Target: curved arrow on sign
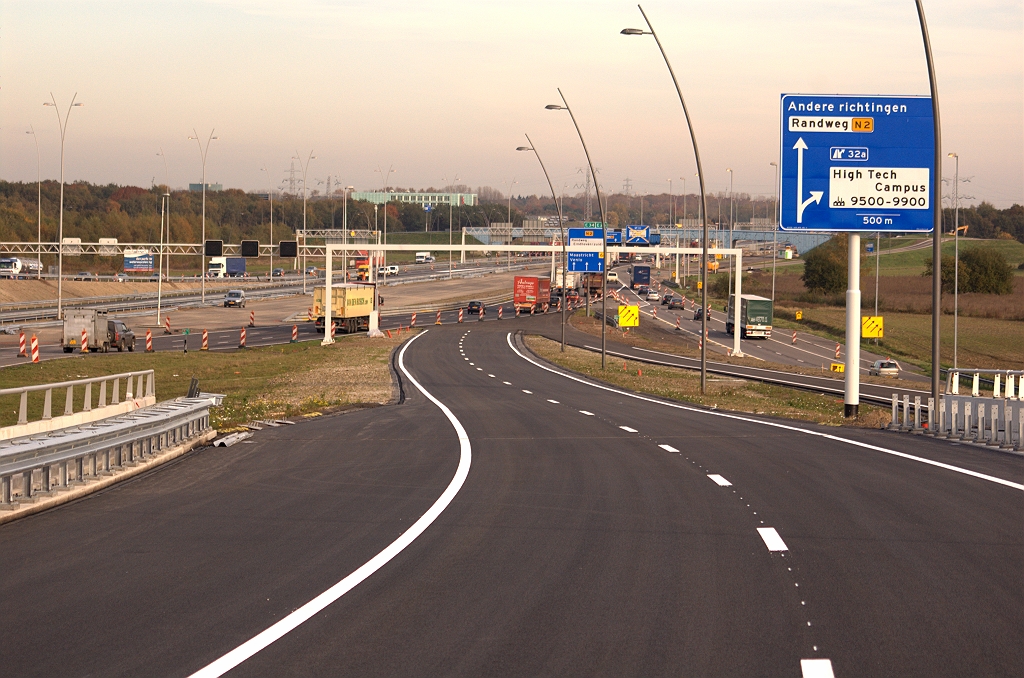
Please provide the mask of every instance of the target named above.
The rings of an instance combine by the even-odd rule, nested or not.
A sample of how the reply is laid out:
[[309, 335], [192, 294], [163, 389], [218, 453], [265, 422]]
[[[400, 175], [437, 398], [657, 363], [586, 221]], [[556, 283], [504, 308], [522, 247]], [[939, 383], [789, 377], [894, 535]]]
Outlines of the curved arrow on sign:
[[798, 151], [797, 198], [797, 223], [802, 223], [802, 216], [805, 209], [811, 202], [818, 204], [823, 196], [823, 191], [810, 191], [810, 196], [807, 200], [803, 200], [803, 152], [809, 148], [800, 136], [793, 148]]

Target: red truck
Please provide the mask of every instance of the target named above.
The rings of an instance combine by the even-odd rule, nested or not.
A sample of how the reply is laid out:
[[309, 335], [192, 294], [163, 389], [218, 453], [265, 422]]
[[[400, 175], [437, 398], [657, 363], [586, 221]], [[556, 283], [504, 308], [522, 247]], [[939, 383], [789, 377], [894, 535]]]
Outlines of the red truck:
[[536, 313], [543, 312], [548, 306], [550, 299], [550, 279], [531, 276], [514, 276], [514, 291], [513, 300], [515, 308], [522, 313]]

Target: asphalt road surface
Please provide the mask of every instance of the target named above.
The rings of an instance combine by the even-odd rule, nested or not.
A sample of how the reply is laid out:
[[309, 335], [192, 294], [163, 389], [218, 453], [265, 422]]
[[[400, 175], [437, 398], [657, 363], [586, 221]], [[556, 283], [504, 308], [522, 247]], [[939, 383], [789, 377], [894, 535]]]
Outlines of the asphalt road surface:
[[204, 450], [85, 499], [5, 526], [0, 531], [0, 597], [7, 613], [0, 617], [0, 664], [7, 675], [309, 676], [376, 675], [1012, 676], [1024, 674], [1024, 578], [1024, 473], [1017, 457], [915, 436], [830, 428], [664, 403], [564, 375], [517, 348], [511, 322], [435, 327], [408, 343], [400, 357], [404, 403], [321, 418], [257, 433], [250, 444]]

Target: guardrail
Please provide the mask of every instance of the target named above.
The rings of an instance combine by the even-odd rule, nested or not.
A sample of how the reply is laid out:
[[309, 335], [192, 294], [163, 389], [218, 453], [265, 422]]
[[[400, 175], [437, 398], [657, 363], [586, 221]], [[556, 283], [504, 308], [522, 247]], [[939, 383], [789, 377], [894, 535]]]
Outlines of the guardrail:
[[[55, 383], [0, 389], [0, 397], [14, 396], [19, 398], [18, 420], [15, 425], [0, 428], [0, 441], [86, 423], [107, 417], [129, 412], [155, 403], [155, 375], [152, 369]], [[29, 393], [44, 393], [40, 419], [29, 422]], [[66, 390], [64, 409], [61, 415], [53, 417], [53, 399], [55, 391]], [[74, 410], [76, 387], [83, 387], [82, 408], [77, 414]], [[93, 384], [99, 384], [98, 398], [94, 409]], [[124, 384], [124, 397], [122, 398], [122, 380]]]
[[[946, 388], [946, 394], [959, 395], [962, 379], [969, 375], [971, 379], [971, 395], [979, 398], [982, 383], [992, 386], [992, 398], [1001, 398], [1001, 385], [1005, 383], [1005, 398], [1024, 397], [1024, 371], [1016, 370], [951, 369], [947, 371]], [[982, 380], [982, 375], [991, 376]], [[1017, 385], [1015, 394], [1015, 380]]]
[[[0, 510], [16, 509], [20, 503], [29, 503], [39, 497], [99, 479], [141, 462], [200, 435], [210, 429], [209, 408], [217, 402], [213, 396], [195, 398], [182, 398], [88, 425], [64, 429], [41, 436], [31, 436], [0, 442]], [[54, 479], [53, 468], [58, 471]]]
[[953, 394], [941, 395], [937, 409], [934, 405], [933, 398], [928, 398], [927, 404], [922, 403], [920, 396], [915, 396], [913, 403], [907, 394], [901, 400], [897, 394], [892, 395], [892, 422], [889, 430], [917, 433], [927, 433], [938, 437], [975, 443], [1010, 451], [1024, 452], [1024, 400], [1016, 397], [991, 397]]

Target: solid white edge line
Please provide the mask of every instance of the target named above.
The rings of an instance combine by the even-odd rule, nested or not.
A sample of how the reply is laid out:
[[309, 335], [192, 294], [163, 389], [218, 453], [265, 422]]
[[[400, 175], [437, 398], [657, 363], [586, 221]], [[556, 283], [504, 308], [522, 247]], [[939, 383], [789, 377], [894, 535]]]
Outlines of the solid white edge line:
[[454, 476], [449, 485], [435, 502], [410, 528], [370, 560], [333, 586], [257, 635], [195, 673], [191, 674], [190, 678], [215, 678], [229, 671], [285, 635], [330, 605], [382, 567], [402, 551], [430, 526], [454, 499], [467, 477], [471, 464], [471, 444], [465, 429], [449, 408], [431, 394], [409, 373], [404, 364], [404, 355], [407, 348], [418, 338], [425, 335], [429, 330], [424, 330], [410, 339], [398, 354], [398, 365], [402, 372], [417, 389], [443, 412], [457, 433], [460, 445], [460, 461]]
[[769, 551], [777, 552], [778, 551], [788, 551], [788, 547], [775, 528], [771, 527], [760, 527], [756, 529]]
[[708, 474], [707, 477], [721, 487], [725, 487], [732, 486], [732, 483], [719, 474]]
[[605, 386], [550, 368], [522, 354], [512, 343], [512, 333], [507, 333], [507, 344], [519, 357], [544, 370], [571, 380], [596, 388], [643, 401], [705, 415], [726, 418], [801, 433], [895, 456], [959, 473], [1022, 491], [1024, 491], [1024, 485], [964, 468], [890, 449], [829, 434], [771, 421], [767, 421], [716, 411], [712, 411], [664, 401], [658, 399]]
[[834, 674], [830, 659], [801, 659], [801, 666], [802, 678], [834, 678]]

